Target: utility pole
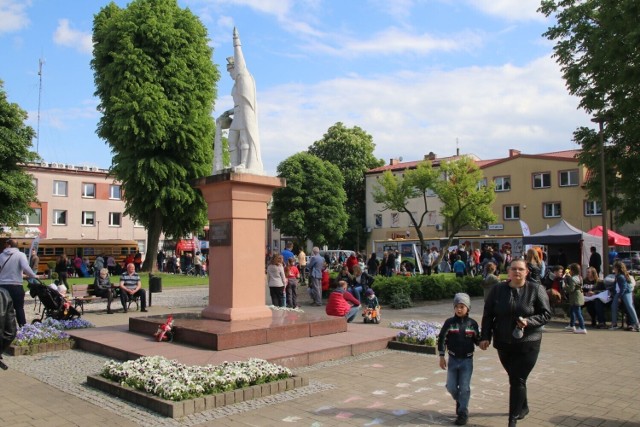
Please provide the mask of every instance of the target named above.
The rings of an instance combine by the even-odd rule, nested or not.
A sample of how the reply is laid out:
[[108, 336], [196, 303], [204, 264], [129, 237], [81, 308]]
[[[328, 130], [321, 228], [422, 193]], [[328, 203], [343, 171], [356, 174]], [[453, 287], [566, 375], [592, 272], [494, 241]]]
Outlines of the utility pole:
[[42, 69], [45, 61], [41, 58], [39, 60], [39, 68], [38, 72], [39, 80], [38, 106], [37, 117], [37, 133], [36, 138], [37, 136], [36, 151], [38, 155], [39, 153], [40, 131], [40, 115], [41, 105], [42, 83]]

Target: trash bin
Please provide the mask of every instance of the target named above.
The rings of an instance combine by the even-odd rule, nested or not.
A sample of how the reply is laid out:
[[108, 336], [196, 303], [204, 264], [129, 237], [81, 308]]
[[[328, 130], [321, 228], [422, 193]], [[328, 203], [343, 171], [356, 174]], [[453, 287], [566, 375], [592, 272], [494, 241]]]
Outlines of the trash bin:
[[154, 293], [158, 293], [162, 292], [162, 279], [161, 277], [153, 276], [151, 273], [149, 276], [149, 307], [151, 307], [152, 303], [152, 294]]
[[162, 278], [156, 276], [150, 275], [149, 285], [149, 289], [150, 293], [161, 293], [162, 291]]

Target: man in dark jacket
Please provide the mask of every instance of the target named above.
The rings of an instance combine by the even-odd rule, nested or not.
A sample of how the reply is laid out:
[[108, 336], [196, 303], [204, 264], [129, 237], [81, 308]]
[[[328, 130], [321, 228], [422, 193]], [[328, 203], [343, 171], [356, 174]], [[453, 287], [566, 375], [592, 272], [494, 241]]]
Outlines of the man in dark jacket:
[[7, 366], [2, 361], [2, 354], [7, 347], [8, 349], [16, 335], [16, 321], [15, 312], [12, 299], [9, 293], [4, 289], [0, 287], [0, 332], [1, 336], [0, 343], [0, 368], [7, 370]]
[[589, 267], [593, 267], [599, 275], [601, 271], [602, 259], [601, 255], [598, 253], [595, 246], [592, 246], [590, 249], [591, 253], [589, 261]]

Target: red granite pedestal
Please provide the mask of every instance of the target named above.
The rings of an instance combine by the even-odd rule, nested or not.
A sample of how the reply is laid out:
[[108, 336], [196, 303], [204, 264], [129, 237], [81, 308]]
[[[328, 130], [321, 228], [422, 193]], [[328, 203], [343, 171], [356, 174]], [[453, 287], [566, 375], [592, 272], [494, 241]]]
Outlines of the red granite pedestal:
[[[216, 351], [247, 347], [283, 341], [347, 332], [347, 323], [345, 318], [328, 316], [320, 314], [313, 314], [279, 311], [273, 311], [271, 317], [251, 320], [225, 321], [207, 319], [198, 314], [190, 313], [182, 313], [174, 314], [174, 343], [191, 345]], [[166, 321], [166, 316], [149, 316], [129, 319], [129, 331], [148, 335], [153, 335], [160, 325]]]
[[274, 189], [285, 186], [284, 179], [274, 177], [241, 173], [227, 172], [200, 179], [193, 185], [201, 190], [208, 206], [210, 243], [209, 260], [209, 305], [201, 312], [204, 318], [229, 321], [271, 318], [271, 311], [266, 307], [264, 299], [265, 277], [265, 243], [267, 211], [267, 204], [271, 199]]

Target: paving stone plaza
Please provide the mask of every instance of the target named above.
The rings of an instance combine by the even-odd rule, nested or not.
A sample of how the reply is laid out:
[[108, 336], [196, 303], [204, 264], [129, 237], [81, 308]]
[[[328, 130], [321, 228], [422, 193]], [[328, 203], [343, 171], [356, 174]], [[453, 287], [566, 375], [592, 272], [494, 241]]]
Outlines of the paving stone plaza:
[[[309, 377], [309, 386], [272, 396], [192, 415], [175, 420], [162, 417], [137, 406], [92, 389], [85, 385], [87, 374], [98, 373], [107, 358], [76, 350], [69, 350], [32, 356], [4, 357], [10, 370], [0, 372], [0, 425], [17, 427], [28, 426], [285, 426], [419, 426], [454, 425], [454, 402], [445, 390], [446, 372], [439, 369], [437, 356], [385, 350], [296, 369], [294, 373]], [[530, 413], [518, 426], [640, 426], [640, 334], [626, 331], [591, 330], [586, 335], [569, 334], [563, 330], [566, 324], [556, 319], [546, 327], [539, 360], [528, 381]], [[503, 426], [507, 424], [508, 382], [494, 349], [477, 350], [475, 355], [469, 426]], [[207, 288], [177, 289], [154, 295], [150, 314], [191, 311], [199, 312], [206, 304]], [[383, 310], [382, 325], [389, 321], [416, 319], [442, 322], [453, 313], [450, 300], [402, 310]], [[101, 304], [93, 304], [86, 309], [84, 317], [99, 327], [126, 324], [129, 316], [141, 316], [139, 312], [107, 314]], [[471, 316], [480, 321], [482, 310], [482, 298], [473, 298]], [[303, 310], [323, 312], [323, 307], [310, 307], [302, 287]], [[27, 316], [33, 316], [33, 305], [26, 306]]]

